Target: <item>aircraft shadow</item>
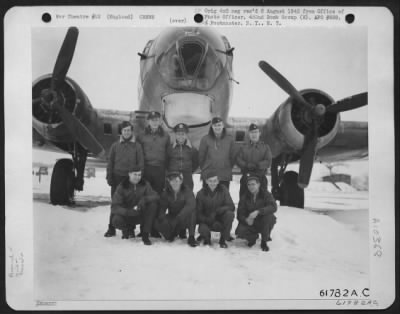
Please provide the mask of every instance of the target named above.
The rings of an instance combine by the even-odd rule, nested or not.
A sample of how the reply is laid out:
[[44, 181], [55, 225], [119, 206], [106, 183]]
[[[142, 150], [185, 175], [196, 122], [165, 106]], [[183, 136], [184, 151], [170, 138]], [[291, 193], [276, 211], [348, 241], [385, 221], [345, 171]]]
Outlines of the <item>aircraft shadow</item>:
[[[78, 211], [85, 212], [93, 208], [101, 206], [105, 206], [110, 205], [110, 199], [106, 199], [100, 198], [97, 200], [81, 198], [75, 198], [75, 204], [67, 206], [61, 206], [66, 209]], [[33, 193], [33, 201], [41, 203], [50, 204], [50, 198], [48, 193]]]

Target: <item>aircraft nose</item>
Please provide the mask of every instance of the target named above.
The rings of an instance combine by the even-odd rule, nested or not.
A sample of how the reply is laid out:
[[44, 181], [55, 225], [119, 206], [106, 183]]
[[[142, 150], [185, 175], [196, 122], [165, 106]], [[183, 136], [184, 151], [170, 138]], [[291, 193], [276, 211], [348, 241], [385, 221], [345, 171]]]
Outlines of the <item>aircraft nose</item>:
[[165, 83], [171, 88], [179, 90], [195, 90], [202, 91], [210, 89], [214, 84], [221, 73], [224, 66], [221, 60], [216, 54], [212, 46], [201, 38], [194, 36], [190, 36], [179, 39], [175, 42], [164, 52], [160, 56], [157, 60], [159, 71]]

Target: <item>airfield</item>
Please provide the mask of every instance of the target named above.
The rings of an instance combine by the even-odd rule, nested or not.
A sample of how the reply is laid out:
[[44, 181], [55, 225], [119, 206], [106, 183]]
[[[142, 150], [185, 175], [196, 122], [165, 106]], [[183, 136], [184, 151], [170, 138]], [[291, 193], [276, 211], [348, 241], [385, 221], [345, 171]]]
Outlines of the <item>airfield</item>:
[[[73, 301], [84, 300], [223, 300], [300, 299], [320, 299], [320, 290], [333, 288], [361, 290], [369, 286], [368, 221], [368, 161], [349, 163], [344, 170], [352, 174], [352, 185], [339, 183], [340, 191], [329, 182], [322, 182], [321, 177], [326, 174], [326, 167], [315, 163], [311, 184], [305, 194], [305, 209], [278, 206], [277, 223], [272, 232], [269, 252], [261, 252], [259, 239], [254, 247], [248, 248], [245, 240], [237, 239], [228, 243], [228, 249], [219, 249], [217, 233], [213, 233], [213, 246], [190, 248], [184, 240], [178, 239], [171, 243], [151, 238], [153, 245], [149, 247], [143, 245], [140, 238], [122, 240], [119, 230], [116, 237], [108, 238], [102, 237], [107, 227], [110, 208], [110, 190], [106, 183], [104, 169], [96, 169], [96, 178], [85, 178], [85, 190], [76, 194], [76, 205], [72, 207], [54, 206], [49, 203], [49, 190], [51, 174], [41, 177], [40, 184], [37, 176], [33, 174], [34, 252], [34, 284], [35, 298], [43, 300]], [[239, 177], [235, 177], [230, 189], [234, 203], [238, 204]], [[195, 175], [195, 192], [200, 189], [199, 175]], [[238, 223], [235, 219], [232, 231], [232, 235]]]

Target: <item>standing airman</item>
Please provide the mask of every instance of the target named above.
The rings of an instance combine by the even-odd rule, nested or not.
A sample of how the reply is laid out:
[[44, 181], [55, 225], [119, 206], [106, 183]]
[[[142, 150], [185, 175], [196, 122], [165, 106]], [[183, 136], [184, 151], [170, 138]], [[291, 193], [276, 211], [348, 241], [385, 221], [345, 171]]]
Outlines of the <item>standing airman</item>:
[[242, 176], [240, 183], [240, 187], [239, 196], [242, 196], [247, 189], [246, 175], [249, 173], [252, 173], [258, 176], [261, 184], [261, 189], [267, 190], [268, 186], [268, 182], [266, 177], [267, 171], [271, 164], [272, 156], [270, 148], [267, 144], [260, 140], [260, 130], [256, 124], [252, 123], [249, 127], [249, 141], [244, 144], [240, 148], [236, 160], [237, 165], [241, 168]]
[[[143, 152], [141, 144], [136, 141], [133, 132], [133, 127], [131, 123], [125, 120], [121, 125], [121, 134], [120, 139], [111, 146], [108, 159], [106, 174], [107, 183], [111, 186], [111, 197], [112, 197], [117, 187], [124, 179], [128, 177], [128, 173], [129, 169], [136, 166], [143, 170], [144, 166], [144, 161]], [[111, 225], [112, 217], [112, 212], [109, 219], [109, 225], [108, 229], [104, 235], [106, 237], [110, 237], [116, 234], [115, 228]]]

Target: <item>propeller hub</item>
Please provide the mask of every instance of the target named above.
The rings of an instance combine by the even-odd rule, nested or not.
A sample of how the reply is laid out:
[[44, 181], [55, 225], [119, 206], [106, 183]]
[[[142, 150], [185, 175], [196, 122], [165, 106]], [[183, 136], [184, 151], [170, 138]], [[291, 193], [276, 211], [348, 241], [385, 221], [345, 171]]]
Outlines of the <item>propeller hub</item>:
[[52, 108], [54, 103], [58, 101], [58, 96], [57, 92], [51, 89], [46, 89], [42, 91], [40, 96], [43, 104], [45, 104], [47, 107]]
[[322, 104], [317, 104], [313, 109], [314, 113], [318, 116], [323, 116], [326, 112], [326, 107]]

